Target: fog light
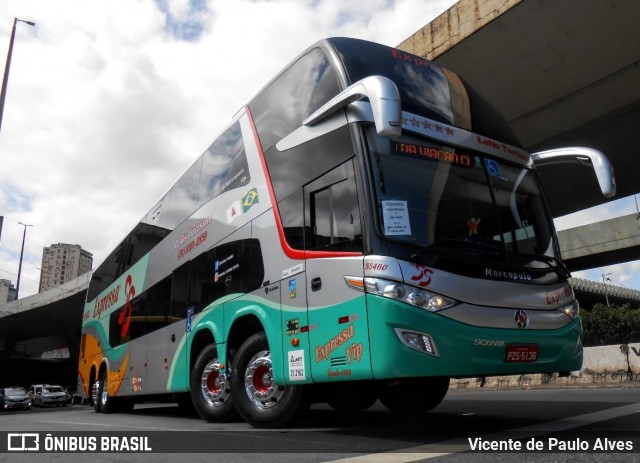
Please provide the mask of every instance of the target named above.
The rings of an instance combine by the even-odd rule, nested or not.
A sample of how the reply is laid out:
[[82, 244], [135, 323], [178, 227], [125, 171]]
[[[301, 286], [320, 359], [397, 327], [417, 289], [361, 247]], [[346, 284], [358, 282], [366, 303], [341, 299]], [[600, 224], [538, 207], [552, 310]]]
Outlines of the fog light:
[[411, 331], [407, 331], [402, 329], [396, 328], [395, 331], [401, 342], [406, 346], [410, 348], [427, 354], [440, 357], [432, 337], [429, 334]]

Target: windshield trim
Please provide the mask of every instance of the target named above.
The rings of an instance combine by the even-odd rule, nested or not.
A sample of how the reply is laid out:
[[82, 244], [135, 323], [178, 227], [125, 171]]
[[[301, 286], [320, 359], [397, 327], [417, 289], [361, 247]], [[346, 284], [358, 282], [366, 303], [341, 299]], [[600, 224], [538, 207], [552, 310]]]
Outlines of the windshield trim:
[[445, 123], [403, 111], [402, 114], [402, 129], [426, 137], [436, 140], [445, 144], [469, 149], [493, 156], [510, 163], [514, 163], [529, 168], [533, 168], [534, 164], [530, 154], [526, 151], [522, 149], [466, 130], [459, 127], [452, 126]]

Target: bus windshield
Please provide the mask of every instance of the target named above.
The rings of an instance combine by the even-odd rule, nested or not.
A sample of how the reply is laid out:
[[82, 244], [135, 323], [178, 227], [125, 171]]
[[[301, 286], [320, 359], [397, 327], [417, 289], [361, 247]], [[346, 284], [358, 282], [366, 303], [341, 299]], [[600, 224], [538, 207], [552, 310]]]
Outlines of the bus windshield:
[[[448, 267], [457, 262], [454, 269], [476, 265], [485, 266], [490, 262], [506, 265], [511, 269], [528, 269], [543, 275], [566, 277], [566, 271], [560, 262], [551, 221], [535, 173], [530, 169], [486, 156], [480, 153], [447, 146], [420, 137], [405, 135], [397, 140], [379, 137], [373, 129], [367, 129], [370, 161], [379, 216], [379, 231], [385, 240], [410, 244], [412, 260]], [[521, 280], [534, 279], [529, 272]]]

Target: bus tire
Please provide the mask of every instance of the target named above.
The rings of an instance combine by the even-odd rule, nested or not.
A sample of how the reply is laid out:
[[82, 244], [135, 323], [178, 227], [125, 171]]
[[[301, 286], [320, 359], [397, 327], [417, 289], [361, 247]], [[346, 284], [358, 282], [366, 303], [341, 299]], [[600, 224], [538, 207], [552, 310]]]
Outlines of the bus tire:
[[106, 373], [99, 379], [98, 390], [98, 395], [94, 405], [94, 411], [106, 414], [113, 413], [115, 410], [114, 401], [109, 395], [107, 389], [107, 378]]
[[100, 396], [100, 387], [101, 381], [95, 381], [92, 386], [92, 404], [91, 404], [93, 408], [96, 413], [101, 413], [100, 402], [99, 398]]
[[294, 423], [309, 407], [309, 403], [306, 399], [303, 386], [291, 386], [279, 385], [273, 380], [271, 355], [266, 335], [263, 331], [249, 337], [241, 346], [237, 352], [231, 374], [231, 387], [237, 411], [246, 422], [255, 427], [272, 428]]
[[235, 414], [227, 373], [220, 372], [217, 349], [214, 343], [203, 349], [197, 357], [190, 379], [191, 399], [193, 406], [200, 417], [209, 422], [222, 422], [230, 420]]
[[439, 405], [444, 398], [448, 390], [449, 382], [449, 377], [431, 377], [429, 378], [409, 378], [400, 380], [396, 383], [385, 386], [380, 393], [380, 401], [385, 407], [393, 412], [404, 415], [420, 415], [425, 413]]

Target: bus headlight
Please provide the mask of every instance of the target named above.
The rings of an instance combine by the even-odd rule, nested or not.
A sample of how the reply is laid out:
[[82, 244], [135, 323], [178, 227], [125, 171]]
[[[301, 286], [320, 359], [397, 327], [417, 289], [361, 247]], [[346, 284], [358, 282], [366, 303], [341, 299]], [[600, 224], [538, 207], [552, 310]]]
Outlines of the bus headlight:
[[572, 319], [576, 319], [579, 315], [579, 304], [577, 300], [574, 300], [573, 302], [561, 308], [560, 310], [565, 313], [568, 317]]
[[425, 290], [401, 283], [383, 279], [366, 277], [366, 278], [345, 276], [345, 281], [351, 288], [368, 293], [400, 301], [432, 312], [437, 312], [452, 307], [458, 303], [456, 300], [426, 291]]

